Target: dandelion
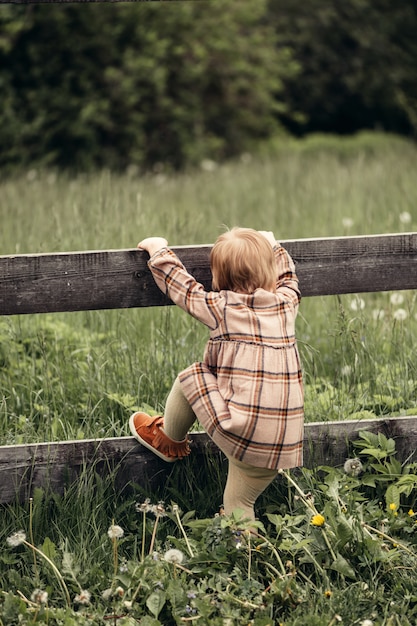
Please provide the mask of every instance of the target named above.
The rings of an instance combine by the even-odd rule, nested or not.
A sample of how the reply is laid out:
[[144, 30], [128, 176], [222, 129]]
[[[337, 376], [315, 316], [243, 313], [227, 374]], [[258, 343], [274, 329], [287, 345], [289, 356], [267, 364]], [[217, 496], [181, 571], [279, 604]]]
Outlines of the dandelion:
[[31, 597], [31, 601], [37, 604], [46, 604], [48, 600], [48, 592], [37, 588], [32, 592]]
[[406, 224], [410, 223], [412, 219], [410, 212], [404, 211], [403, 212], [399, 214], [399, 219], [401, 223]]
[[164, 555], [164, 560], [168, 562], [176, 564], [180, 564], [182, 563], [184, 559], [184, 555], [182, 551], [178, 549], [173, 548], [166, 551]]
[[124, 601], [124, 605], [125, 609], [129, 611], [132, 610], [133, 604], [133, 602], [129, 601]]
[[374, 309], [372, 312], [372, 317], [374, 321], [378, 321], [383, 319], [385, 315], [385, 311], [382, 309]]
[[81, 590], [79, 594], [77, 594], [74, 598], [74, 603], [83, 605], [87, 605], [90, 604], [91, 597], [91, 593], [87, 590]]
[[403, 294], [399, 293], [392, 293], [390, 296], [390, 300], [391, 304], [396, 306], [401, 304], [404, 302], [404, 298]]
[[408, 511], [408, 515], [411, 517], [415, 515], [415, 511], [414, 513], [413, 509], [411, 509]]
[[204, 171], [209, 172], [213, 172], [217, 167], [217, 163], [214, 161], [210, 159], [203, 159], [200, 164], [201, 169]]
[[404, 321], [408, 316], [408, 314], [406, 310], [402, 308], [398, 308], [393, 314], [393, 318], [397, 321]]
[[113, 595], [113, 590], [112, 588], [108, 588], [104, 590], [101, 595], [102, 595], [102, 599], [106, 601], [110, 600], [110, 599]]
[[159, 501], [158, 504], [152, 506], [151, 509], [153, 514], [158, 517], [162, 517], [166, 516], [166, 511], [165, 506], [163, 501]]
[[123, 537], [124, 533], [124, 531], [120, 526], [112, 524], [109, 528], [107, 533], [110, 539], [118, 539]]
[[330, 598], [332, 595], [332, 591], [330, 590], [326, 590], [324, 591], [324, 595], [326, 598]]
[[366, 619], [360, 622], [360, 626], [374, 626], [374, 622], [372, 620]]
[[363, 471], [363, 467], [361, 462], [359, 458], [356, 458], [352, 459], [347, 459], [345, 463], [344, 464], [344, 472], [349, 475], [353, 476], [357, 476]]
[[136, 503], [135, 507], [137, 512], [146, 513], [152, 511], [153, 506], [155, 506], [150, 503], [150, 498], [146, 498], [144, 502], [142, 503]]
[[117, 586], [114, 592], [114, 595], [120, 597], [121, 599], [124, 595], [125, 591], [121, 586]]
[[361, 298], [357, 297], [350, 302], [350, 306], [351, 310], [356, 311], [363, 310], [365, 307], [365, 301]]
[[250, 153], [246, 152], [240, 155], [240, 160], [243, 164], [247, 164], [251, 163], [252, 159], [252, 155]]
[[166, 510], [163, 501], [159, 501], [157, 504], [152, 507], [152, 512], [156, 517], [151, 539], [149, 550], [149, 555], [153, 552], [157, 529], [160, 518], [166, 516]]
[[341, 368], [341, 375], [345, 377], [349, 377], [352, 372], [352, 366], [351, 366], [347, 364]]
[[317, 514], [312, 517], [311, 522], [312, 525], [319, 527], [323, 526], [325, 523], [325, 518], [324, 516], [320, 514]]
[[390, 503], [389, 505], [389, 509], [392, 511], [396, 511], [397, 507], [397, 504], [393, 503]]
[[6, 543], [11, 547], [16, 547], [25, 543], [26, 540], [26, 536], [25, 531], [21, 530], [16, 532], [10, 536], [6, 539]]

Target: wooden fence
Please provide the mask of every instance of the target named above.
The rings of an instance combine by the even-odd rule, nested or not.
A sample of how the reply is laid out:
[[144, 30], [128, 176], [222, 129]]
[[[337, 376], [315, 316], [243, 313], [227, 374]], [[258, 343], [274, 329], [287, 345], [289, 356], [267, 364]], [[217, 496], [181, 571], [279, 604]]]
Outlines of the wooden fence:
[[[158, 289], [146, 264], [147, 253], [136, 249], [0, 256], [0, 315], [8, 315], [155, 306], [172, 304]], [[353, 293], [417, 289], [417, 233], [317, 239], [288, 240], [281, 242], [295, 260], [303, 297]], [[0, 502], [7, 502], [17, 497], [27, 498], [36, 486], [48, 486], [58, 491], [75, 479], [84, 468], [93, 464], [100, 473], [115, 472], [115, 478], [122, 487], [130, 481], [141, 483], [162, 479], [168, 465], [141, 446], [131, 436], [122, 438], [43, 443], [0, 447]], [[417, 417], [403, 417], [359, 422], [314, 423], [305, 425], [305, 464], [342, 464], [348, 453], [349, 442], [356, 438], [360, 430], [380, 431], [395, 438], [400, 458], [411, 458], [417, 445]], [[211, 282], [209, 263], [210, 246], [182, 246], [173, 248], [190, 272], [209, 289]], [[192, 437], [193, 454], [221, 455], [205, 433], [194, 433]]]

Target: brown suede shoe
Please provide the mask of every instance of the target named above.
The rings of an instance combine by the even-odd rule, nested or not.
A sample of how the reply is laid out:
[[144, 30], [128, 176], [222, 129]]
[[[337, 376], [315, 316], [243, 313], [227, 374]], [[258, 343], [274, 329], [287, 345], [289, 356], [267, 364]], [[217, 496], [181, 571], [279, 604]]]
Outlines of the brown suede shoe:
[[181, 459], [190, 454], [189, 442], [187, 437], [181, 441], [177, 441], [173, 440], [166, 435], [163, 430], [163, 416], [156, 416], [152, 417], [143, 412], [136, 412], [129, 418], [129, 424], [132, 435], [143, 445], [167, 462], [174, 462]]

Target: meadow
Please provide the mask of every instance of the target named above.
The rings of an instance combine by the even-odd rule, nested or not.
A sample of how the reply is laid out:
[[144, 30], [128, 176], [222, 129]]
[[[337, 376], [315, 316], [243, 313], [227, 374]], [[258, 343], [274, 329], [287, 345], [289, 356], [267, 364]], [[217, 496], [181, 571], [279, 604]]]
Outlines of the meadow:
[[[200, 624], [312, 626], [337, 623], [388, 626], [416, 624], [417, 591], [411, 577], [415, 564], [414, 464], [400, 465], [390, 440], [358, 441], [356, 453], [364, 463], [360, 473], [333, 468], [303, 471], [297, 478], [287, 473], [259, 501], [260, 539], [252, 540], [242, 520], [213, 517], [221, 497], [224, 471], [208, 458], [205, 468], [174, 467], [158, 493], [148, 494], [137, 486], [136, 499], [116, 492], [111, 480], [102, 482], [89, 467], [78, 483], [61, 496], [38, 491], [31, 503], [2, 506], [2, 538], [10, 541], [0, 557], [1, 624], [103, 624], [156, 626], [196, 621]], [[75, 250], [132, 248], [145, 236], [162, 235], [173, 245], [211, 244], [226, 227], [238, 225], [273, 231], [278, 239], [409, 232], [416, 229], [417, 189], [415, 183], [417, 147], [404, 139], [378, 134], [363, 134], [351, 138], [314, 137], [266, 145], [260, 152], [223, 165], [204, 160], [199, 169], [175, 175], [161, 167], [145, 175], [130, 167], [123, 175], [108, 171], [70, 177], [60, 172], [31, 170], [0, 179], [1, 216], [0, 251], [2, 255]], [[127, 420], [133, 409], [162, 412], [167, 394], [178, 371], [200, 357], [207, 337], [205, 329], [174, 307], [12, 317], [0, 319], [0, 445], [8, 444], [128, 435]], [[416, 295], [412, 291], [303, 299], [296, 329], [304, 371], [307, 421], [369, 418], [373, 416], [417, 414], [417, 382], [414, 340], [417, 329]], [[401, 601], [409, 613], [399, 621]], [[166, 557], [168, 550], [180, 550], [181, 555]]]

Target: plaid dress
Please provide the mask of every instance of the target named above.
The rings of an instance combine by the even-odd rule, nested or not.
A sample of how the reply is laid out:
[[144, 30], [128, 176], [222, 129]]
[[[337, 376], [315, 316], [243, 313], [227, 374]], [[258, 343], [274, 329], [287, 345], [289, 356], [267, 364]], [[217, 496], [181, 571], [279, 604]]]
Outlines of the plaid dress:
[[176, 304], [208, 327], [211, 333], [201, 362], [194, 363], [179, 374], [181, 388], [205, 431], [224, 453], [252, 466], [273, 469], [285, 469], [302, 465], [303, 426], [304, 420], [302, 374], [295, 336], [295, 323], [300, 297], [294, 263], [284, 248], [277, 243], [274, 249], [277, 265], [276, 294], [260, 289], [249, 295], [225, 290], [220, 292], [208, 291], [190, 275], [173, 251], [168, 248], [161, 249], [150, 258], [148, 265], [159, 288]]

